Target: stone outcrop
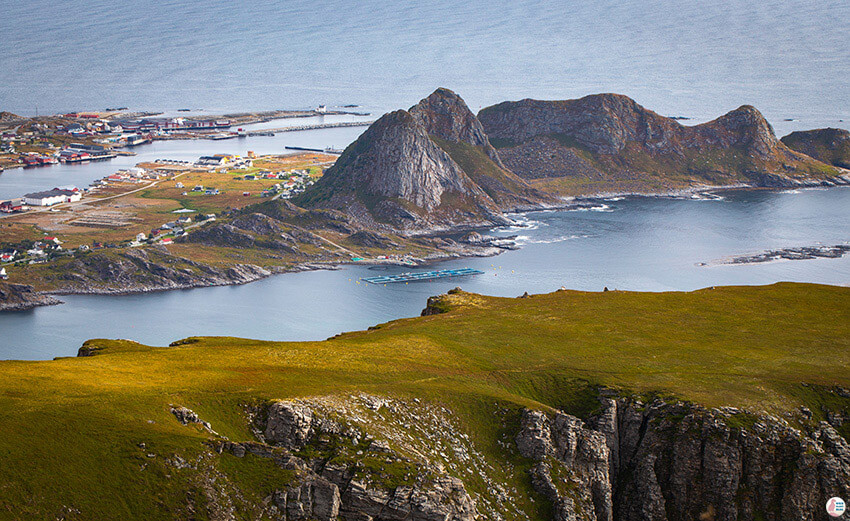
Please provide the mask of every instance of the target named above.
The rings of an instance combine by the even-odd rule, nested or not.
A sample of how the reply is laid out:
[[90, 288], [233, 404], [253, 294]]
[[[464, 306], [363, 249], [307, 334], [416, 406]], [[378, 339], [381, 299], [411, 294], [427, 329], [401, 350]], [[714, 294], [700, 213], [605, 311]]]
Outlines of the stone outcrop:
[[341, 502], [339, 488], [334, 484], [319, 476], [311, 476], [299, 484], [284, 490], [275, 491], [272, 496], [272, 500], [281, 513], [284, 520], [289, 521], [313, 520], [320, 521], [334, 521], [338, 518]]
[[360, 230], [348, 236], [348, 241], [356, 245], [371, 248], [389, 248], [399, 246], [392, 239], [382, 234], [373, 231], [365, 230]]
[[38, 306], [61, 304], [61, 301], [53, 297], [35, 292], [32, 286], [21, 284], [13, 284], [0, 282], [0, 311], [19, 311], [31, 309]]
[[289, 402], [280, 401], [272, 403], [268, 408], [267, 417], [264, 433], [265, 441], [290, 449], [300, 449], [305, 446], [312, 432], [313, 415], [309, 408]]
[[[712, 409], [689, 403], [621, 396], [604, 388], [597, 393], [599, 405], [584, 421], [562, 411], [523, 409], [519, 419], [507, 410], [498, 412], [509, 435], [500, 435], [499, 445], [512, 462], [505, 467], [481, 454], [463, 428], [451, 420], [452, 411], [435, 404], [370, 395], [325, 397], [247, 405], [249, 425], [258, 441], [235, 442], [217, 436], [206, 443], [224, 457], [245, 458], [244, 465], [254, 465], [259, 457], [286, 471], [261, 503], [264, 518], [280, 520], [375, 521], [464, 521], [528, 517], [530, 512], [517, 504], [517, 489], [500, 482], [506, 472], [515, 472], [516, 454], [525, 459], [532, 488], [552, 507], [544, 509], [554, 521], [742, 521], [827, 520], [823, 506], [829, 497], [850, 495], [850, 445], [845, 437], [850, 391], [834, 387], [821, 397], [832, 405], [817, 412], [829, 421], [818, 421], [808, 408], [781, 418], [727, 407]], [[215, 434], [192, 410], [172, 405], [172, 414], [184, 425], [201, 425]], [[180, 468], [199, 468], [196, 463], [181, 460]], [[478, 484], [475, 494], [467, 491], [468, 479]]]
[[801, 428], [792, 427], [787, 421], [764, 414], [753, 414], [731, 408], [708, 409], [692, 404], [601, 397], [601, 410], [585, 425], [578, 419], [562, 413], [551, 415], [525, 410], [516, 443], [521, 454], [537, 462], [531, 471], [534, 488], [553, 502], [556, 521], [568, 520], [673, 521], [693, 519], [723, 521], [745, 520], [828, 519], [822, 507], [831, 496], [850, 496], [850, 445], [828, 421]]
[[203, 420], [192, 410], [182, 406], [171, 406], [171, 412], [180, 423], [184, 425], [194, 424], [198, 424], [210, 433], [215, 433], [209, 423]]
[[[216, 443], [217, 450], [242, 458], [249, 454], [274, 460], [280, 467], [293, 471], [295, 476], [292, 482], [273, 492], [267, 501], [274, 506], [269, 516], [284, 521], [318, 520], [323, 521], [473, 521], [478, 516], [474, 502], [459, 479], [418, 467], [406, 457], [392, 450], [386, 442], [372, 439], [356, 427], [318, 414], [305, 404], [291, 401], [274, 401], [256, 416], [255, 432], [262, 441], [238, 443], [226, 441]], [[361, 457], [380, 458], [382, 468], [400, 466], [408, 469], [408, 477], [397, 483], [389, 482], [390, 476], [377, 469], [369, 469], [356, 461]], [[376, 398], [365, 403], [367, 408], [381, 409], [385, 401]], [[348, 464], [339, 463], [350, 457], [356, 458]], [[340, 447], [348, 447], [348, 452], [340, 453]]]
[[[787, 179], [790, 185], [801, 178], [830, 183], [838, 172], [787, 147], [775, 137], [773, 130], [761, 113], [752, 106], [744, 105], [710, 122], [693, 126], [684, 126], [673, 119], [658, 115], [625, 96], [613, 94], [598, 94], [574, 100], [558, 101], [525, 100], [498, 104], [484, 109], [479, 114], [479, 118], [491, 141], [497, 145], [499, 155], [511, 171], [526, 179], [563, 178], [583, 192], [589, 184], [611, 188], [651, 183], [661, 189], [667, 184], [682, 183], [682, 175], [693, 184], [720, 184], [745, 183], [761, 186], [767, 182], [776, 183], [778, 179]], [[545, 186], [557, 189], [559, 185], [550, 181]]]
[[843, 129], [829, 128], [804, 131], [797, 131], [785, 136], [781, 140], [783, 144], [796, 151], [807, 155], [822, 162], [846, 169], [850, 169], [850, 131]]

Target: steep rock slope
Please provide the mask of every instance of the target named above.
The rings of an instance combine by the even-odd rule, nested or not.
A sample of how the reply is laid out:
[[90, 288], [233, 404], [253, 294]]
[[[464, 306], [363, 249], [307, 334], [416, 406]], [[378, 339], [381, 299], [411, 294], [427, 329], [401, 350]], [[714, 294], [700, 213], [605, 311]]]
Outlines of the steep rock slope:
[[807, 155], [825, 163], [846, 169], [850, 169], [850, 131], [834, 128], [825, 128], [806, 131], [797, 131], [781, 138], [782, 143], [794, 150]]
[[333, 167], [328, 170], [317, 184], [293, 202], [298, 205], [310, 208], [328, 208], [341, 210], [353, 217], [358, 223], [380, 228], [389, 228], [411, 233], [463, 226], [471, 227], [505, 223], [495, 202], [440, 148], [430, 139], [426, 131], [408, 111], [400, 110], [385, 115], [372, 125], [344, 152]]
[[440, 88], [411, 108], [409, 112], [418, 123], [427, 131], [429, 135], [462, 169], [477, 184], [504, 210], [526, 209], [537, 208], [546, 204], [557, 204], [552, 197], [533, 188], [528, 183], [511, 172], [503, 165], [495, 149], [491, 144], [481, 124], [460, 96], [448, 89]]
[[629, 190], [640, 191], [679, 188], [695, 185], [744, 183], [759, 186], [775, 186], [848, 182], [837, 177], [838, 170], [788, 148], [776, 138], [772, 128], [758, 110], [746, 104], [710, 122], [689, 127], [644, 108], [628, 97], [614, 94], [598, 94], [574, 100], [558, 101], [526, 100], [502, 103], [483, 109], [479, 114], [479, 119], [503, 161], [513, 172], [540, 187], [562, 193], [586, 193], [596, 191]]
[[553, 502], [554, 520], [621, 521], [657, 520], [666, 521], [694, 519], [724, 521], [744, 520], [827, 519], [823, 506], [830, 497], [850, 494], [850, 446], [836, 428], [845, 424], [843, 419], [796, 429], [783, 419], [764, 414], [754, 414], [731, 408], [711, 409], [680, 402], [669, 403], [659, 399], [646, 403], [634, 398], [602, 398], [599, 414], [586, 424], [565, 412], [551, 415], [526, 409], [515, 441], [522, 455], [538, 462], [530, 471], [534, 487]]

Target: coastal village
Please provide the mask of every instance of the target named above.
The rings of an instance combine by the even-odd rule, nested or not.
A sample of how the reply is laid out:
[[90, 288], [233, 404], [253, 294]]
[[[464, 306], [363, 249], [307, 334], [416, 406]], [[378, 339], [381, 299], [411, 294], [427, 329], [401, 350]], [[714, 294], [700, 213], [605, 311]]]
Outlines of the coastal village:
[[216, 221], [216, 217], [265, 199], [288, 198], [304, 191], [335, 161], [335, 156], [321, 153], [299, 152], [286, 155], [258, 155], [250, 152], [244, 157], [228, 154], [201, 156], [195, 163], [163, 159], [115, 172], [84, 187], [65, 186], [0, 201], [0, 227], [4, 236], [0, 248], [0, 266], [5, 267], [0, 277], [7, 280], [12, 267], [43, 263], [80, 252], [103, 248], [135, 247], [157, 244], [168, 245], [191, 229]]
[[140, 112], [128, 112], [125, 107], [94, 112], [75, 112], [51, 116], [27, 118], [7, 112], [0, 112], [0, 170], [19, 167], [30, 168], [61, 163], [78, 163], [110, 159], [120, 155], [134, 155], [130, 148], [150, 143], [155, 140], [198, 139], [219, 140], [271, 135], [281, 132], [368, 125], [372, 121], [324, 122], [267, 129], [249, 130], [239, 127], [281, 119], [346, 115], [368, 117], [369, 113], [346, 110], [331, 110], [321, 105], [313, 110], [295, 111], [273, 111], [235, 114], [223, 116], [186, 116], [168, 117], [158, 113]]

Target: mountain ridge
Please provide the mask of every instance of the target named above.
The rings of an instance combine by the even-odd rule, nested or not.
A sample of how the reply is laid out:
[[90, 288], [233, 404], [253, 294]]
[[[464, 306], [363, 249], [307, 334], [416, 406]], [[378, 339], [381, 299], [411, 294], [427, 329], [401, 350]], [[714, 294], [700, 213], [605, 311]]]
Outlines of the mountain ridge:
[[528, 99], [515, 102], [504, 102], [482, 109], [477, 115], [503, 161], [512, 171], [538, 188], [566, 195], [586, 195], [588, 191], [616, 191], [617, 187], [639, 191], [661, 191], [692, 186], [747, 184], [755, 186], [780, 186], [811, 182], [830, 183], [839, 172], [832, 167], [786, 147], [775, 135], [771, 126], [757, 109], [749, 105], [743, 105], [711, 121], [693, 126], [686, 126], [643, 107], [629, 97], [618, 94], [595, 94], [572, 100], [548, 101]]

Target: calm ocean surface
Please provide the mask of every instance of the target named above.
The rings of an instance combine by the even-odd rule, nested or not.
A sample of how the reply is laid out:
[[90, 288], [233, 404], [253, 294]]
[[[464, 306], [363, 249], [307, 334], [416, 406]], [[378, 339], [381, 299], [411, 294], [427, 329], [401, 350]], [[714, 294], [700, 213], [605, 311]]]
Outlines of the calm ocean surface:
[[[661, 114], [692, 117], [688, 124], [709, 120], [747, 102], [766, 114], [780, 136], [794, 130], [828, 126], [850, 128], [850, 4], [846, 0], [804, 1], [647, 2], [632, 0], [588, 2], [465, 1], [423, 2], [254, 2], [100, 1], [0, 1], [0, 109], [28, 115], [122, 106], [170, 112], [186, 107], [206, 113], [358, 104], [375, 113], [412, 105], [440, 85], [454, 89], [476, 110], [501, 100], [526, 98], [563, 99], [601, 92], [622, 92]], [[318, 339], [420, 312], [427, 297], [459, 285], [470, 291], [507, 296], [558, 289], [688, 290], [718, 284], [766, 284], [784, 279], [850, 285], [850, 257], [736, 266], [698, 267], [699, 262], [776, 247], [842, 243], [850, 239], [850, 188], [790, 192], [730, 192], [713, 201], [631, 198], [608, 202], [605, 211], [533, 213], [522, 218], [527, 226], [497, 233], [520, 235], [521, 249], [494, 258], [453, 261], [445, 265], [479, 267], [487, 274], [463, 280], [384, 287], [357, 284], [357, 278], [382, 273], [362, 267], [278, 276], [244, 286], [200, 289], [118, 297], [67, 296], [64, 305], [0, 315], [0, 358], [43, 359], [72, 354], [88, 337], [128, 338], [159, 345], [190, 335], [234, 335], [265, 339]], [[0, 175], [0, 199], [68, 183], [83, 187], [93, 180], [148, 158], [192, 159], [211, 152], [283, 153], [285, 145], [345, 147], [364, 129], [346, 127], [241, 140], [161, 142], [136, 149], [139, 156], [92, 164], [8, 171]]]
[[382, 111], [411, 105], [441, 85], [459, 92], [474, 110], [499, 101], [529, 97], [560, 99], [601, 92], [621, 92], [661, 114], [711, 118], [747, 102], [760, 108], [771, 121], [805, 118], [825, 122], [850, 121], [850, 30], [850, 3], [845, 0], [727, 0], [716, 2], [669, 0], [530, 1], [514, 0], [359, 1], [329, 0], [309, 2], [136, 0], [127, 3], [104, 0], [2, 0], [0, 22], [0, 109], [26, 114], [126, 106], [135, 109], [168, 110], [187, 108], [221, 111], [309, 107], [358, 103]]

